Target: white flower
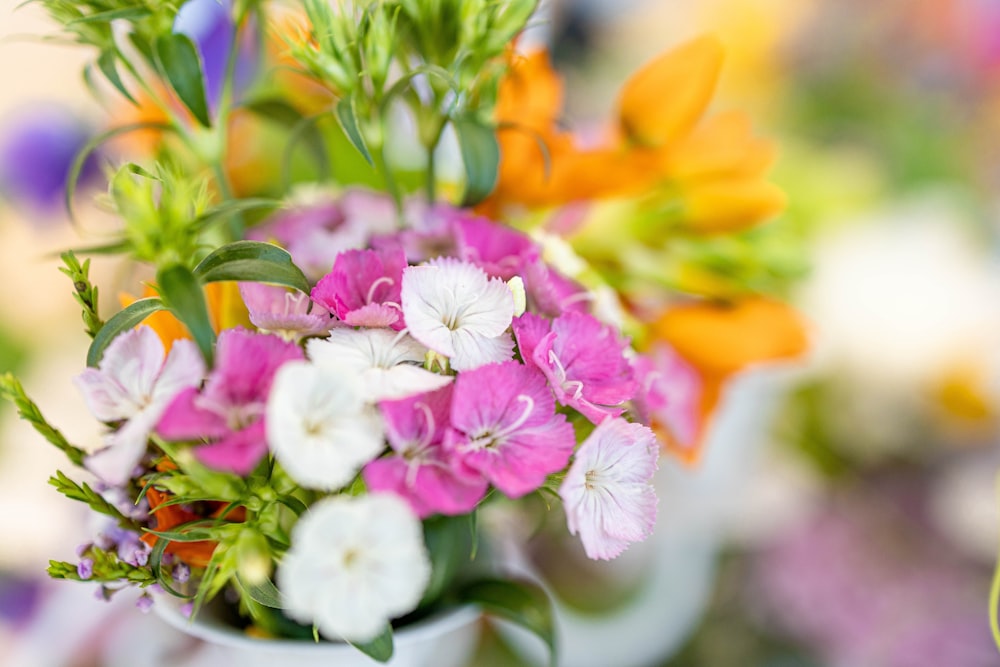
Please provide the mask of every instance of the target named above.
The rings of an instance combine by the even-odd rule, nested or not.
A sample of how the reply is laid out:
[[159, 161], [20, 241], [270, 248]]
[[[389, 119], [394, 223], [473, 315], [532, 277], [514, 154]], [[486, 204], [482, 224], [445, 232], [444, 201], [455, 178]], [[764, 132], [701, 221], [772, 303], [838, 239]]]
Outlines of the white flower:
[[276, 375], [268, 400], [266, 411], [266, 433], [268, 444], [277, 459], [292, 478], [304, 487], [325, 490], [337, 490], [351, 481], [363, 465], [376, 457], [384, 449], [383, 428], [377, 412], [365, 403], [357, 378], [343, 371], [319, 367], [304, 361], [291, 361], [282, 366]]
[[485, 364], [510, 360], [514, 344], [507, 330], [513, 318], [515, 306], [512, 292], [500, 278], [491, 279], [477, 266], [451, 258], [441, 258], [421, 266], [411, 266], [404, 270], [401, 295], [404, 318], [412, 336], [431, 349], [450, 358], [452, 368], [459, 371], [470, 370]]
[[104, 481], [114, 485], [126, 483], [145, 452], [149, 435], [174, 397], [184, 389], [197, 386], [205, 376], [204, 362], [196, 346], [189, 340], [177, 340], [165, 360], [163, 343], [151, 328], [145, 326], [122, 333], [106, 349], [97, 369], [89, 368], [74, 379], [93, 415], [102, 422], [115, 422], [127, 420], [118, 430], [105, 436], [105, 448], [87, 457], [85, 466]]
[[325, 637], [365, 643], [377, 637], [391, 619], [404, 615], [416, 608], [430, 579], [431, 568], [423, 537], [421, 522], [404, 501], [393, 495], [376, 493], [362, 496], [337, 496], [316, 502], [294, 527], [291, 547], [283, 559], [277, 575], [286, 614], [304, 624], [315, 624]]
[[589, 558], [610, 560], [621, 554], [630, 543], [643, 540], [650, 534], [655, 523], [657, 499], [650, 481], [657, 468], [658, 447], [655, 435], [647, 427], [613, 417], [602, 422], [579, 448], [559, 492], [563, 501], [571, 534], [579, 534]]
[[395, 400], [438, 389], [452, 381], [451, 377], [430, 372], [419, 366], [426, 357], [427, 348], [405, 333], [386, 329], [335, 329], [326, 340], [312, 339], [307, 344], [308, 357], [317, 365], [342, 371], [360, 379], [363, 397], [368, 401]]

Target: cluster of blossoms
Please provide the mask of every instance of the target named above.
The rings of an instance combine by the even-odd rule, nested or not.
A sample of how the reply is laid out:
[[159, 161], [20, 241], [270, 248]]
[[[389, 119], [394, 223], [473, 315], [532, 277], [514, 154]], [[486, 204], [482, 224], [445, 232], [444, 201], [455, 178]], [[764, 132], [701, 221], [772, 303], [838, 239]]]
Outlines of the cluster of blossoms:
[[[317, 625], [325, 635], [367, 642], [390, 620], [416, 608], [431, 573], [419, 521], [434, 515], [456, 516], [473, 512], [493, 489], [515, 500], [549, 485], [562, 499], [570, 532], [579, 536], [589, 557], [608, 560], [651, 533], [657, 500], [651, 484], [661, 446], [642, 420], [655, 410], [668, 422], [679, 403], [668, 398], [672, 386], [685, 378], [674, 361], [640, 356], [617, 327], [593, 315], [593, 295], [543, 260], [542, 246], [523, 233], [447, 205], [408, 205], [402, 230], [389, 231], [396, 218], [390, 201], [356, 190], [334, 203], [288, 212], [254, 232], [285, 244], [305, 267], [319, 266], [325, 248], [328, 271], [316, 280], [309, 295], [272, 284], [242, 283], [239, 288], [253, 326], [221, 330], [210, 369], [191, 340], [174, 340], [168, 355], [156, 331], [145, 325], [121, 334], [109, 345], [98, 367], [87, 370], [76, 380], [95, 416], [111, 426], [104, 448], [86, 458], [86, 466], [113, 488], [144, 480], [153, 530], [162, 533], [179, 521], [163, 522], [170, 467], [148, 447], [150, 437], [181, 464], [188, 452], [207, 472], [248, 478], [275, 467], [316, 500], [293, 529], [289, 549], [280, 555], [277, 581], [290, 617]], [[202, 519], [219, 510], [217, 504], [190, 511], [189, 520]], [[165, 549], [184, 562], [183, 551]]]

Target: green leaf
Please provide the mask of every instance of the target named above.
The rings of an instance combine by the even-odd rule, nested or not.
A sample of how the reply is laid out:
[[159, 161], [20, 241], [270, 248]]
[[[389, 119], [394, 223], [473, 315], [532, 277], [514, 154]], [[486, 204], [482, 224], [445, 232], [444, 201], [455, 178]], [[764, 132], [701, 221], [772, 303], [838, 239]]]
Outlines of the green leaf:
[[219, 248], [204, 258], [194, 270], [194, 275], [206, 282], [231, 281], [249, 281], [270, 283], [294, 288], [308, 294], [310, 290], [309, 283], [300, 269], [293, 263], [290, 255], [283, 249], [273, 244], [255, 241], [238, 241]]
[[147, 17], [151, 12], [147, 7], [136, 7], [134, 6], [93, 13], [70, 21], [66, 25], [67, 28], [82, 24], [95, 23], [100, 23], [104, 22], [109, 23], [114, 20], [121, 19], [131, 20]]
[[117, 70], [116, 63], [116, 52], [113, 48], [102, 51], [97, 61], [98, 67], [111, 84], [127, 99], [134, 105], [139, 106], [134, 98], [126, 88]]
[[457, 136], [466, 174], [466, 185], [462, 206], [471, 206], [477, 204], [490, 194], [496, 185], [500, 155], [495, 129], [471, 118], [459, 117], [451, 120]]
[[552, 606], [547, 594], [536, 584], [524, 581], [493, 579], [484, 579], [466, 585], [459, 591], [459, 596], [463, 601], [479, 605], [487, 613], [511, 622], [537, 635], [550, 648], [550, 664], [555, 665], [557, 656]]
[[336, 116], [345, 134], [351, 143], [355, 147], [370, 166], [375, 167], [374, 161], [363, 136], [359, 128], [356, 110], [356, 105], [353, 95], [340, 99], [335, 108]]
[[466, 517], [451, 517], [441, 516], [424, 520], [424, 537], [430, 558], [432, 567], [430, 579], [419, 606], [426, 606], [436, 601], [453, 580], [463, 565], [468, 562], [472, 546]]
[[136, 326], [151, 314], [164, 309], [164, 303], [156, 296], [137, 300], [109, 319], [97, 333], [88, 351], [86, 364], [90, 367], [96, 367], [100, 361], [105, 350], [112, 340], [121, 333]]
[[20, 382], [10, 372], [0, 376], [0, 396], [14, 403], [19, 416], [30, 423], [36, 432], [63, 452], [73, 464], [82, 467], [86, 454], [84, 450], [69, 443], [59, 430], [50, 425], [46, 420], [37, 406], [26, 394]]
[[282, 609], [281, 595], [274, 583], [269, 578], [258, 584], [249, 584], [244, 581], [237, 575], [237, 581], [241, 589], [253, 600], [259, 604], [272, 609]]
[[357, 642], [347, 642], [373, 659], [381, 663], [386, 663], [392, 658], [394, 651], [392, 627], [387, 624], [379, 635], [374, 639], [368, 642], [361, 643]]
[[281, 206], [281, 201], [277, 199], [263, 198], [245, 198], [247, 199], [230, 200], [224, 201], [208, 210], [191, 222], [191, 229], [201, 229], [229, 216], [253, 210], [268, 209], [274, 209]]
[[159, 36], [154, 43], [156, 59], [161, 70], [180, 99], [204, 127], [211, 127], [204, 87], [204, 79], [198, 54], [195, 45], [185, 34], [171, 33]]
[[291, 162], [295, 148], [304, 141], [304, 146], [311, 154], [319, 170], [318, 180], [323, 181], [328, 179], [330, 172], [330, 164], [326, 149], [326, 142], [316, 124], [328, 115], [327, 111], [311, 116], [304, 116], [295, 108], [280, 98], [266, 98], [247, 103], [243, 106], [253, 113], [286, 127], [290, 132], [284, 151], [282, 162], [282, 180], [287, 184], [290, 178]]
[[208, 366], [212, 366], [213, 349], [215, 338], [201, 281], [186, 267], [180, 264], [173, 264], [158, 270], [156, 281], [165, 305], [187, 328], [202, 354]]

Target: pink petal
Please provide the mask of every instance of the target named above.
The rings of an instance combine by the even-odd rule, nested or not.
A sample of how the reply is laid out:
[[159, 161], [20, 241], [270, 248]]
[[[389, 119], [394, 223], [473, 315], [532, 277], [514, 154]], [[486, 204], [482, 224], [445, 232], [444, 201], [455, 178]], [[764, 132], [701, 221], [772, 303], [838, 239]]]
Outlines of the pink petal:
[[259, 421], [242, 430], [230, 433], [217, 442], [195, 448], [194, 453], [196, 458], [205, 465], [214, 469], [232, 472], [238, 475], [245, 475], [252, 471], [267, 452], [267, 446], [263, 419]]
[[229, 429], [224, 417], [216, 412], [206, 410], [197, 406], [196, 400], [199, 396], [198, 390], [192, 387], [181, 392], [173, 399], [164, 412], [156, 427], [157, 434], [168, 440], [190, 440], [221, 437], [229, 433]]

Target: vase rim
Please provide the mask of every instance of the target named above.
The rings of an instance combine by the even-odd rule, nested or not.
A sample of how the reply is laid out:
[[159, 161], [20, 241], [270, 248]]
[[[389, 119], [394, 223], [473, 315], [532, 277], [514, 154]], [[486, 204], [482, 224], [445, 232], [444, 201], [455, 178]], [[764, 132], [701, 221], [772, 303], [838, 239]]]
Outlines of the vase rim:
[[[245, 648], [251, 648], [256, 651], [280, 652], [286, 655], [290, 652], [313, 653], [317, 651], [330, 651], [357, 650], [346, 642], [326, 640], [317, 643], [309, 640], [281, 639], [269, 639], [253, 637], [202, 612], [194, 619], [190, 619], [181, 612], [182, 601], [172, 596], [158, 595], [153, 608], [159, 617], [172, 627], [186, 634], [215, 644]], [[445, 634], [459, 627], [475, 622], [482, 613], [476, 605], [465, 604], [444, 609], [414, 623], [394, 631], [392, 640], [397, 648], [422, 641], [430, 636]]]

